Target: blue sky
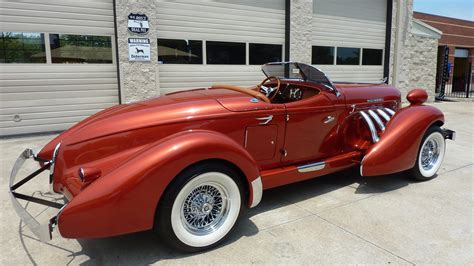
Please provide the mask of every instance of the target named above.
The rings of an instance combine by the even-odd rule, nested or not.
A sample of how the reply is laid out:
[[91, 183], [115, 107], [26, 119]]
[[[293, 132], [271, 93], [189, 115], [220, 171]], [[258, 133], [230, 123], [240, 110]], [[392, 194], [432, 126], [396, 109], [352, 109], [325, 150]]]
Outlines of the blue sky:
[[414, 0], [414, 10], [416, 11], [438, 15], [474, 21], [474, 0]]

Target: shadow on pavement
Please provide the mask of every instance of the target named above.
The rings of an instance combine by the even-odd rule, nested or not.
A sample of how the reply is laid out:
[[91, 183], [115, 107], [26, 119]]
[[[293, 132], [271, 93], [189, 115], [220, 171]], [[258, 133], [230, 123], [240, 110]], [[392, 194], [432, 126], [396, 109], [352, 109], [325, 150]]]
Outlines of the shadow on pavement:
[[[371, 194], [382, 193], [398, 189], [407, 186], [412, 182], [403, 173], [384, 176], [368, 177], [361, 177], [357, 168], [332, 174], [265, 191], [263, 200], [258, 207], [245, 211], [241, 216], [237, 226], [231, 235], [220, 247], [228, 245], [244, 237], [258, 234], [259, 228], [250, 220], [252, 216], [323, 195], [338, 189], [349, 186], [353, 188], [356, 194]], [[157, 235], [150, 231], [143, 232], [108, 238], [84, 240], [77, 240], [82, 249], [69, 255], [73, 263], [75, 257], [85, 255], [90, 259], [84, 265], [121, 264], [151, 264], [156, 262], [193, 256], [196, 255], [178, 252], [163, 245]], [[23, 230], [21, 226], [19, 231], [20, 237], [27, 236], [23, 234]], [[28, 247], [24, 245], [24, 249], [28, 254]], [[34, 263], [34, 257], [29, 259]]]

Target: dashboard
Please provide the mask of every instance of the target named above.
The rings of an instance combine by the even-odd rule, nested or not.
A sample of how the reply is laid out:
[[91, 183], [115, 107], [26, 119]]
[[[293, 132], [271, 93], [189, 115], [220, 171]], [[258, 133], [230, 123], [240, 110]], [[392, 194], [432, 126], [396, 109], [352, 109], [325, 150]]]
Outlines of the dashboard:
[[297, 101], [309, 98], [318, 94], [319, 94], [319, 90], [313, 88], [309, 88], [302, 86], [290, 84], [281, 84], [282, 88], [280, 90], [279, 94], [276, 98], [278, 103], [285, 103]]

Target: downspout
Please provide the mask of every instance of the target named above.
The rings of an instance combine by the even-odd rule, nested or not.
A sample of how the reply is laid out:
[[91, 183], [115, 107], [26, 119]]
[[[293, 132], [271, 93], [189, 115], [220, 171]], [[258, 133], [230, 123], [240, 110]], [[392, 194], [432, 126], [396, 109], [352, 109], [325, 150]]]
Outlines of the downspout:
[[291, 0], [285, 0], [285, 52], [284, 61], [288, 62], [289, 60], [290, 62], [290, 34], [291, 20]]
[[399, 80], [398, 79], [400, 59], [400, 54], [402, 29], [401, 20], [403, 12], [402, 2], [404, 1], [400, 0], [397, 0], [397, 7], [396, 24], [396, 28], [394, 50], [394, 69], [393, 73], [392, 84], [397, 87], [398, 85]]
[[391, 45], [392, 30], [393, 24], [392, 26], [393, 8], [393, 0], [387, 0], [386, 9], [387, 7], [386, 14], [386, 19], [385, 40], [384, 61], [384, 67], [383, 71], [384, 75], [383, 76], [385, 80], [385, 83], [389, 84], [390, 76], [390, 67], [391, 61], [390, 63]]
[[117, 76], [118, 92], [119, 104], [122, 104], [122, 97], [121, 86], [120, 73], [119, 62], [120, 64], [119, 53], [118, 34], [117, 21], [116, 2], [116, 0], [113, 0], [113, 9], [114, 25], [115, 45], [116, 68]]

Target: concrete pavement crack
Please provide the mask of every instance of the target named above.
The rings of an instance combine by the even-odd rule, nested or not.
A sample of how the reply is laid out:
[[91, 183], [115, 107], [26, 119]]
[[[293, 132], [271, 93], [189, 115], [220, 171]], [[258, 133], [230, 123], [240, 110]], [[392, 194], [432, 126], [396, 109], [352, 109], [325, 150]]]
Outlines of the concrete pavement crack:
[[399, 255], [375, 243], [351, 231], [339, 225], [334, 223], [329, 220], [324, 218], [317, 214], [315, 214], [313, 215], [328, 223], [342, 230], [347, 233], [364, 241], [375, 247], [384, 251], [404, 261], [410, 264], [415, 265], [415, 263], [410, 261]]
[[474, 163], [471, 163], [469, 164], [455, 168], [455, 169], [448, 170], [448, 171], [442, 172], [439, 174], [444, 174], [449, 173], [454, 171], [459, 170], [463, 168], [468, 167], [474, 165]]
[[[317, 213], [312, 212], [312, 211], [302, 207], [295, 204], [298, 207], [307, 212], [311, 213], [311, 216], [315, 216], [320, 219], [338, 228], [351, 235], [360, 239], [365, 242], [369, 243], [369, 244], [390, 254], [410, 264], [415, 265], [415, 263], [410, 261], [395, 253], [359, 235], [345, 228], [326, 219], [319, 215], [319, 214], [327, 211], [336, 209], [343, 206], [350, 204], [379, 195], [383, 194], [381, 193], [377, 193], [377, 194], [354, 201], [349, 202], [345, 204], [338, 206], [334, 208]], [[302, 217], [301, 219], [308, 217], [307, 215], [306, 217]]]

